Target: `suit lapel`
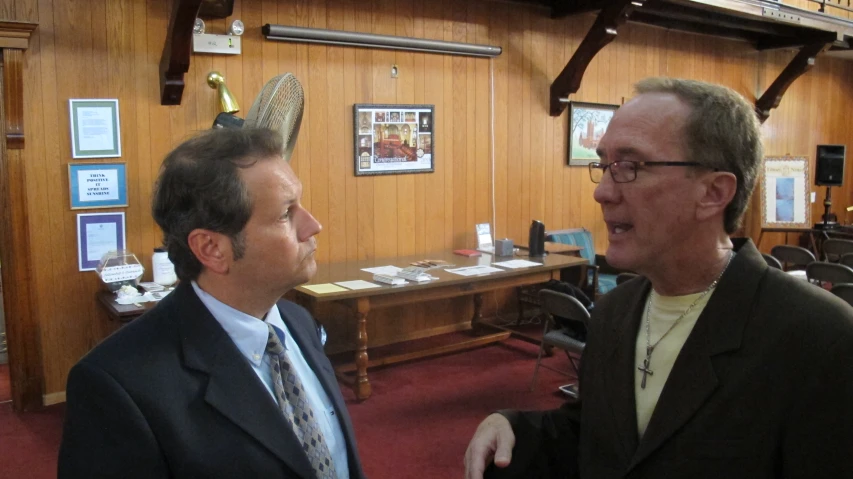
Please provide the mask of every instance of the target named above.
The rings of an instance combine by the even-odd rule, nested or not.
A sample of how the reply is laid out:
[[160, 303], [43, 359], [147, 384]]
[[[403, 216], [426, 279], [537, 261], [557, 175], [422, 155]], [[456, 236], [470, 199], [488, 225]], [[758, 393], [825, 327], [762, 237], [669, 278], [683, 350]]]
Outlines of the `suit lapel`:
[[752, 314], [753, 300], [767, 266], [750, 241], [739, 249], [729, 268], [725, 273], [677, 358], [659, 399], [642, 440], [639, 444], [629, 467], [629, 471], [659, 448], [692, 418], [717, 388], [720, 380], [715, 369], [714, 356], [740, 349], [743, 330]]
[[268, 449], [301, 477], [306, 478], [314, 477], [313, 471], [306, 455], [298, 452], [302, 447], [277, 405], [248, 363], [219, 324], [204, 306], [188, 283], [180, 285], [173, 294], [178, 314], [185, 366], [210, 375], [204, 394], [204, 401]]
[[647, 281], [637, 288], [630, 300], [624, 304], [633, 305], [612, 323], [612, 329], [605, 334], [616, 339], [608, 344], [607, 359], [606, 364], [613, 364], [614, 370], [604, 372], [605, 379], [606, 397], [611, 407], [612, 416], [618, 436], [623, 447], [623, 463], [627, 463], [636, 450], [638, 438], [634, 385], [635, 359], [634, 355], [636, 338], [646, 298], [651, 284]]

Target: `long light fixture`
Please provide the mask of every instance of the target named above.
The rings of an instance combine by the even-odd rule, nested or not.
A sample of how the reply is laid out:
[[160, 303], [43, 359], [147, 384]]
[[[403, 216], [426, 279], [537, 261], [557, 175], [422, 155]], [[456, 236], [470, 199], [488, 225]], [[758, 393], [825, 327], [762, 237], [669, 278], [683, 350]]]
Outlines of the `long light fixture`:
[[262, 31], [268, 40], [326, 44], [423, 52], [481, 57], [496, 57], [502, 53], [502, 48], [496, 46], [449, 42], [434, 40], [333, 30], [267, 24], [262, 27]]

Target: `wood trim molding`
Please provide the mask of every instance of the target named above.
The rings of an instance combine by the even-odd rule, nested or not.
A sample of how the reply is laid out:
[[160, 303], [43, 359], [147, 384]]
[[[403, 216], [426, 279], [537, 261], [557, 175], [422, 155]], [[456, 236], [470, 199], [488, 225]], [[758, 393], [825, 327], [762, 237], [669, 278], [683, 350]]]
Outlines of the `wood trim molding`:
[[24, 137], [23, 78], [23, 51], [28, 48], [30, 36], [38, 25], [34, 23], [9, 21], [0, 21], [0, 50], [2, 50], [2, 60], [4, 65], [3, 76], [3, 100], [5, 104], [5, 131], [6, 145], [8, 149], [24, 149]]
[[29, 39], [32, 33], [36, 28], [38, 24], [26, 22], [6, 21], [0, 20], [0, 48], [12, 48], [22, 50], [26, 50], [28, 47]]
[[8, 341], [13, 408], [17, 411], [40, 409], [43, 404], [44, 373], [39, 340], [40, 335], [32, 304], [32, 284], [25, 169], [22, 149], [24, 145], [24, 101], [23, 80], [24, 60], [23, 53], [28, 47], [31, 34], [38, 27], [35, 23], [0, 21], [0, 46], [2, 101], [0, 108], [0, 128], [4, 129], [5, 142], [0, 139], [0, 256], [3, 265], [4, 303]]
[[5, 112], [5, 131], [6, 147], [11, 150], [23, 149], [25, 144], [24, 134], [23, 79], [23, 50], [6, 48], [2, 50], [3, 72], [3, 97]]

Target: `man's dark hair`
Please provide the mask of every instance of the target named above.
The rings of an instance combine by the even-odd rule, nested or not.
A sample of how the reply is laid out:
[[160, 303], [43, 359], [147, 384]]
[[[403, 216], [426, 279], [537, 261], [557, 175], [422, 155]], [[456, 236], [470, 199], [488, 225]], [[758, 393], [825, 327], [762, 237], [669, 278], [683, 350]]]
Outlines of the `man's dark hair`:
[[188, 246], [188, 235], [194, 230], [200, 228], [227, 235], [232, 242], [235, 259], [239, 259], [245, 252], [245, 242], [242, 232], [252, 213], [252, 199], [239, 173], [240, 169], [250, 167], [259, 161], [281, 157], [282, 140], [280, 135], [268, 129], [211, 129], [203, 132], [184, 142], [167, 155], [163, 162], [154, 190], [151, 213], [163, 232], [163, 241], [180, 281], [196, 280], [203, 267]]

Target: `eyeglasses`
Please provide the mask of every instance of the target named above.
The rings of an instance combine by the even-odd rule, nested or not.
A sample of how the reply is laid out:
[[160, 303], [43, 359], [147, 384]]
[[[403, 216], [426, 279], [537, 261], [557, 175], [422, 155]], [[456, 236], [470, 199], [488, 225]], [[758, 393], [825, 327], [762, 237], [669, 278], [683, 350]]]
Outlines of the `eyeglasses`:
[[[606, 164], [597, 162], [593, 162], [588, 165], [590, 178], [593, 183], [599, 183], [602, 181], [605, 171], [609, 169], [612, 179], [617, 183], [627, 183], [636, 180], [638, 166], [698, 166], [702, 167], [705, 165], [695, 162], [687, 162], [665, 161], [661, 162], [643, 161], [632, 161], [624, 160], [622, 161], [616, 161]], [[715, 171], [718, 169], [711, 168]]]

